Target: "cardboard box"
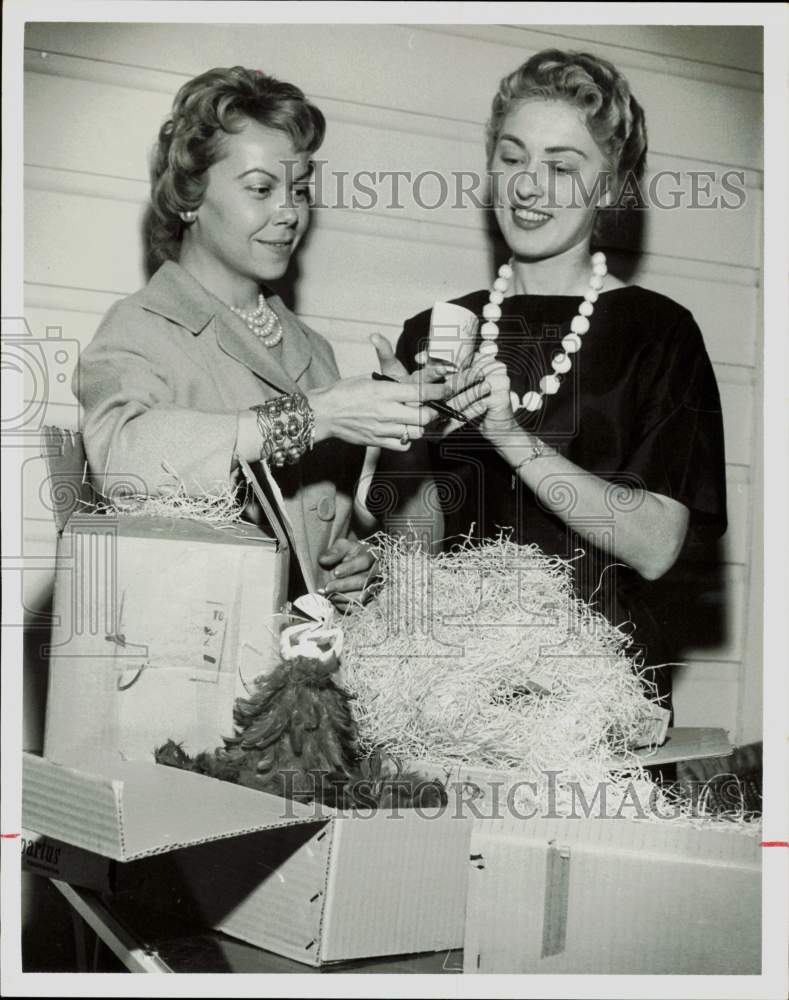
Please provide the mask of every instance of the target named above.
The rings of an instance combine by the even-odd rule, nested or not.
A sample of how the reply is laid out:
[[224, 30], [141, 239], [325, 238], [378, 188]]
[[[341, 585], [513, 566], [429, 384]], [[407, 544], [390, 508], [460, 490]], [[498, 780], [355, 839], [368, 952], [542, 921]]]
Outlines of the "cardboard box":
[[215, 747], [233, 731], [232, 713], [235, 697], [245, 693], [245, 685], [278, 663], [279, 612], [286, 602], [289, 552], [285, 537], [270, 538], [255, 526], [244, 522], [217, 526], [187, 519], [91, 512], [84, 453], [79, 436], [47, 427], [43, 440], [54, 519], [59, 532], [54, 593], [44, 751], [48, 759], [84, 766], [95, 754], [113, 750], [121, 757], [153, 760], [154, 748], [171, 737], [191, 753]]
[[616, 974], [759, 974], [761, 970], [761, 852], [758, 836], [732, 830], [683, 828], [669, 822], [638, 822], [631, 819], [537, 819], [525, 821], [512, 817], [479, 825], [473, 830], [464, 950], [464, 972]]
[[23, 814], [25, 826], [127, 864], [115, 866], [116, 890], [130, 892], [136, 901], [215, 928], [260, 947], [314, 966], [350, 959], [454, 948], [462, 944], [471, 822], [450, 808], [437, 817], [402, 808], [397, 814], [342, 815], [324, 806], [322, 810], [202, 776], [140, 761], [91, 760], [90, 771], [63, 766], [27, 753], [24, 757]]
[[39, 833], [23, 829], [20, 838], [22, 871], [37, 875], [59, 880], [73, 885], [104, 893], [109, 892], [112, 886], [112, 861], [102, 855], [87, 851]]
[[[314, 966], [361, 958], [457, 948], [463, 945], [472, 827], [489, 825], [505, 800], [503, 790], [518, 774], [459, 767], [448, 774], [435, 766], [420, 765], [424, 774], [447, 781], [450, 803], [442, 812], [401, 809], [397, 815], [341, 814], [325, 807], [319, 810], [202, 776], [146, 763], [95, 757], [80, 769], [59, 766], [38, 756], [24, 755], [23, 812], [25, 826], [117, 860], [115, 883], [118, 891], [131, 893], [136, 901], [212, 927], [260, 947]], [[727, 753], [724, 733], [676, 730], [658, 753], [664, 763], [677, 753]]]
[[153, 759], [153, 749], [171, 737], [191, 753], [221, 745], [221, 736], [233, 733], [233, 701], [254, 678], [278, 662], [277, 635], [280, 623], [276, 616], [286, 600], [287, 552], [252, 525], [240, 524], [219, 528], [188, 520], [125, 515], [73, 515], [59, 539], [44, 749], [50, 760], [84, 765], [96, 753], [111, 750], [126, 758]]

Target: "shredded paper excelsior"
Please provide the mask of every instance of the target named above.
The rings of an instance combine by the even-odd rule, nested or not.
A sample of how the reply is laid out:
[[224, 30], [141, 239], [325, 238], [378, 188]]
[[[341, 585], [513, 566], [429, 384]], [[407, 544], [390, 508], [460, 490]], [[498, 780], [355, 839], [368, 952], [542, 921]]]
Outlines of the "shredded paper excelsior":
[[243, 507], [239, 502], [237, 488], [229, 486], [220, 493], [190, 494], [179, 479], [171, 491], [157, 495], [149, 495], [117, 492], [108, 503], [81, 504], [98, 513], [120, 513], [131, 516], [163, 517], [194, 520], [217, 527], [222, 527], [236, 523], [242, 519]]
[[[633, 748], [643, 745], [643, 733], [649, 730], [656, 694], [627, 653], [632, 639], [573, 593], [571, 564], [532, 545], [516, 545], [504, 534], [480, 545], [467, 543], [433, 557], [413, 543], [381, 534], [374, 539], [383, 586], [378, 598], [345, 618], [344, 681], [354, 695], [362, 748], [371, 753], [381, 749], [404, 760], [422, 759], [448, 768], [459, 765], [510, 772], [519, 780], [522, 803], [572, 813], [580, 789], [588, 802], [601, 783], [605, 783], [609, 809], [630, 808], [629, 817], [658, 811], [696, 825], [696, 818], [649, 775]], [[546, 781], [546, 772], [558, 772], [557, 778]]]

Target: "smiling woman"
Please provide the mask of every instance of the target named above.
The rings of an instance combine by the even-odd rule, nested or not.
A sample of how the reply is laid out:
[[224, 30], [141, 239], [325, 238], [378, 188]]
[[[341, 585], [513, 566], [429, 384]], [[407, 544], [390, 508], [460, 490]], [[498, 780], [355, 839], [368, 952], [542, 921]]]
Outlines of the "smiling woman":
[[179, 260], [181, 264], [205, 284], [213, 285], [225, 301], [249, 304], [254, 309], [257, 304], [258, 282], [276, 280], [284, 274], [291, 255], [296, 249], [307, 229], [309, 214], [309, 153], [296, 153], [289, 135], [269, 129], [255, 121], [248, 121], [240, 132], [228, 135], [223, 144], [224, 157], [208, 170], [208, 182], [199, 210], [184, 232]]
[[[544, 552], [573, 560], [577, 593], [595, 604], [615, 625], [634, 623], [639, 662], [658, 667], [669, 658], [648, 585], [670, 569], [690, 537], [720, 535], [726, 528], [725, 475], [720, 401], [713, 371], [698, 327], [689, 311], [666, 297], [623, 282], [608, 272], [605, 254], [593, 244], [601, 209], [615, 204], [628, 179], [639, 179], [645, 166], [647, 142], [644, 112], [616, 67], [589, 54], [548, 50], [538, 53], [502, 79], [487, 126], [486, 145], [495, 217], [511, 254], [488, 291], [475, 291], [454, 301], [479, 319], [473, 355], [454, 379], [450, 404], [474, 424], [452, 422], [405, 457], [391, 456], [378, 468], [379, 494], [398, 498], [383, 515], [390, 527], [431, 522], [434, 540], [445, 545], [463, 536], [483, 540], [508, 530], [516, 543], [537, 543]], [[404, 372], [425, 362], [431, 315], [425, 312], [407, 321], [396, 352]], [[650, 675], [669, 703], [671, 674], [666, 666]]]
[[[505, 120], [506, 127], [492, 147], [490, 162], [495, 215], [502, 233], [513, 254], [540, 260], [551, 260], [552, 282], [555, 282], [555, 258], [562, 254], [565, 267], [587, 253], [599, 207], [607, 205], [614, 193], [607, 159], [592, 137], [580, 110], [556, 100], [532, 100], [520, 104]], [[586, 278], [586, 263], [584, 259], [582, 280]]]
[[313, 563], [313, 575], [339, 607], [366, 598], [373, 560], [366, 547], [349, 535], [353, 494], [362, 459], [361, 444], [406, 451], [433, 413], [421, 402], [443, 398], [447, 389], [442, 385], [379, 384], [368, 378], [340, 379], [330, 344], [293, 315], [266, 284], [283, 276], [308, 226], [311, 157], [324, 139], [325, 118], [297, 87], [239, 67], [210, 70], [183, 85], [161, 130], [153, 161], [151, 252], [159, 266], [146, 288], [113, 306], [80, 360], [73, 387], [85, 409], [84, 438], [91, 469], [107, 494], [115, 481], [134, 479], [136, 492], [153, 495], [181, 488], [192, 494], [222, 494], [238, 481], [240, 460], [269, 462], [274, 467], [301, 553]]

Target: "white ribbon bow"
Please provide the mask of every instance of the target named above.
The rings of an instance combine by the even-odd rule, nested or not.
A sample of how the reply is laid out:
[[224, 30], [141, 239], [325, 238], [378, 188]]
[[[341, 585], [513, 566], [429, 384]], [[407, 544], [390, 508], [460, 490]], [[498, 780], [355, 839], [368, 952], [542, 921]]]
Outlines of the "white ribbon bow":
[[304, 614], [310, 621], [289, 626], [283, 629], [280, 636], [280, 654], [284, 660], [291, 660], [300, 656], [328, 663], [333, 657], [339, 660], [343, 650], [344, 636], [342, 628], [334, 624], [335, 610], [331, 602], [323, 596], [310, 592], [293, 602], [293, 606]]

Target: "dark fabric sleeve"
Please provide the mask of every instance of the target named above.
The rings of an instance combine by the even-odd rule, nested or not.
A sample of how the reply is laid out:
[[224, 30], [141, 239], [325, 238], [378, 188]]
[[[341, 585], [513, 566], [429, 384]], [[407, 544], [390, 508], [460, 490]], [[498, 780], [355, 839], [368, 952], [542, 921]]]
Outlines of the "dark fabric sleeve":
[[414, 360], [416, 354], [425, 349], [429, 340], [429, 313], [422, 313], [404, 322], [403, 330], [398, 340], [395, 353], [397, 358], [406, 368], [410, 374], [418, 367]]
[[647, 490], [676, 500], [689, 508], [692, 526], [708, 537], [722, 535], [727, 526], [724, 440], [720, 399], [714, 372], [699, 329], [691, 314], [684, 311], [667, 340], [653, 375], [642, 388], [633, 429], [633, 449], [626, 464], [627, 471], [642, 482]]
[[[425, 447], [413, 446], [408, 452], [396, 453], [382, 449], [378, 464], [367, 494], [365, 505], [370, 514], [382, 522], [388, 516], [393, 516], [424, 481], [424, 477], [430, 473], [430, 452]], [[398, 339], [395, 351], [396, 356], [410, 374], [416, 369], [415, 355], [426, 346], [429, 333], [429, 313], [423, 313], [405, 321], [403, 331]]]

